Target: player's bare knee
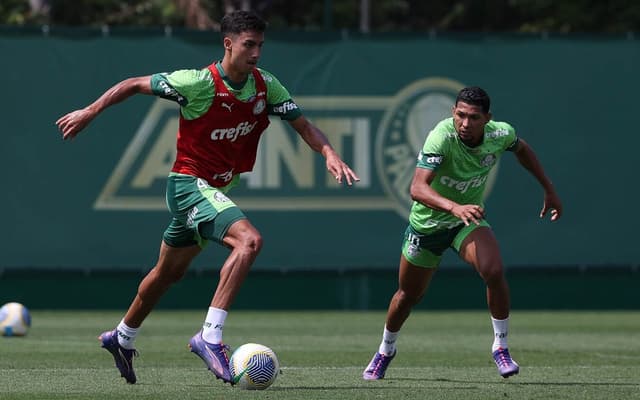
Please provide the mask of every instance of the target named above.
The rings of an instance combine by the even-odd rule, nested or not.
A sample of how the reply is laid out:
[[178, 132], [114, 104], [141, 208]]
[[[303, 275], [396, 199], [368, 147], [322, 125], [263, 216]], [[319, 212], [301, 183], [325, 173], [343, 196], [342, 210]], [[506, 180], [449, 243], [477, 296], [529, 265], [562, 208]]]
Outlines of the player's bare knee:
[[185, 274], [186, 270], [181, 270], [179, 271], [173, 271], [168, 277], [170, 283], [175, 283], [183, 279], [183, 278]]
[[504, 278], [504, 273], [502, 265], [500, 263], [494, 264], [484, 266], [480, 266], [478, 269], [481, 276], [487, 285], [492, 286], [490, 285], [495, 284], [501, 282]]
[[225, 236], [223, 241], [225, 245], [239, 252], [253, 255], [257, 255], [261, 250], [263, 242], [262, 236], [259, 231], [252, 226], [247, 220], [242, 220], [233, 224]]
[[238, 240], [237, 247], [244, 252], [254, 255], [257, 255], [260, 251], [262, 247], [263, 241], [262, 237], [260, 233], [256, 231], [247, 231], [240, 236]]
[[170, 285], [179, 281], [184, 277], [187, 268], [183, 266], [174, 266], [176, 267], [172, 267], [156, 268], [156, 279], [166, 285]]
[[424, 295], [424, 293], [414, 293], [401, 289], [396, 292], [395, 296], [398, 302], [403, 305], [412, 307], [420, 302]]

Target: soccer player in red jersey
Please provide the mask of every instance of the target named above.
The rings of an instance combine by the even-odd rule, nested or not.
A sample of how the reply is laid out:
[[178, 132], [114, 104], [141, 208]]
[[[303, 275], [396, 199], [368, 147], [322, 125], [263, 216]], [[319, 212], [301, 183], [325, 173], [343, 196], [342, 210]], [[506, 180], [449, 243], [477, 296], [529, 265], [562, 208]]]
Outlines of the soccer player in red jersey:
[[305, 118], [283, 85], [270, 73], [257, 67], [264, 41], [265, 22], [253, 12], [237, 11], [225, 16], [221, 22], [224, 51], [223, 59], [203, 69], [182, 70], [126, 79], [111, 87], [95, 101], [84, 108], [68, 113], [56, 121], [64, 139], [72, 139], [106, 108], [137, 94], [155, 95], [177, 102], [180, 106], [179, 130], [177, 137], [177, 156], [167, 183], [167, 203], [173, 218], [163, 237], [157, 263], [141, 282], [137, 294], [117, 328], [100, 335], [101, 345], [111, 353], [121, 374], [128, 383], [136, 383], [136, 376], [133, 367], [133, 356], [137, 355], [134, 344], [140, 326], [169, 287], [183, 276], [191, 262], [210, 239], [229, 248], [231, 252], [221, 268], [219, 281], [202, 328], [189, 342], [190, 350], [200, 356], [217, 378], [233, 384], [228, 365], [227, 347], [222, 343], [222, 333], [227, 313], [262, 245], [262, 236], [242, 212], [225, 193], [238, 182], [240, 174], [253, 170], [260, 136], [269, 125], [268, 115], [276, 115], [289, 122], [310, 148], [324, 155], [327, 170], [339, 183], [354, 184], [359, 178], [334, 150], [323, 133]]

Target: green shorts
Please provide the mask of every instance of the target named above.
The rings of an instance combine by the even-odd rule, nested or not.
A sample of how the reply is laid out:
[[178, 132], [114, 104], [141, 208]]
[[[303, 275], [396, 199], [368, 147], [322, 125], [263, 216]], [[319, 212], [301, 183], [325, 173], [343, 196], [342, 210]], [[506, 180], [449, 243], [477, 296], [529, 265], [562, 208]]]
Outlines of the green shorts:
[[424, 234], [417, 231], [410, 225], [406, 228], [402, 249], [402, 254], [410, 263], [420, 267], [431, 268], [436, 268], [440, 263], [445, 250], [452, 248], [458, 252], [463, 241], [472, 231], [481, 226], [491, 227], [485, 220], [481, 220], [479, 225], [473, 224], [466, 226], [462, 223], [454, 228], [442, 230], [427, 234]]
[[[221, 243], [229, 227], [235, 222], [246, 217], [238, 207], [224, 194], [238, 183], [239, 176], [235, 177], [229, 185], [221, 188], [216, 188], [209, 185], [205, 180], [188, 175], [172, 173], [168, 178], [166, 194], [167, 205], [173, 217], [170, 224], [163, 234], [163, 241], [173, 247], [184, 247], [199, 244], [202, 248], [206, 246], [208, 240], [214, 240]], [[207, 229], [207, 237], [202, 237], [202, 224], [210, 226], [210, 222], [214, 224], [212, 229]]]

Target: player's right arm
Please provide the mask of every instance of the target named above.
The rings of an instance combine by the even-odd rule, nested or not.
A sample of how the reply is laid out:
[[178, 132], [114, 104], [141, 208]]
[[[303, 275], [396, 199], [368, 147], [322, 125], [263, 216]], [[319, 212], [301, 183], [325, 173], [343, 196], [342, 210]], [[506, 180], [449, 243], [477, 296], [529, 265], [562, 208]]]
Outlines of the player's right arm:
[[441, 195], [435, 190], [430, 185], [436, 175], [435, 170], [421, 167], [417, 167], [414, 174], [410, 188], [410, 194], [412, 199], [421, 203], [430, 208], [442, 211], [448, 212], [460, 219], [467, 226], [472, 223], [479, 224], [480, 220], [484, 218], [484, 211], [481, 206], [473, 204], [460, 204]]
[[111, 105], [118, 103], [130, 97], [135, 94], [145, 94], [152, 95], [150, 75], [125, 79], [113, 86], [105, 92], [95, 101], [84, 108], [68, 113], [57, 120], [56, 124], [62, 133], [64, 139], [72, 139], [94, 119], [98, 114]]

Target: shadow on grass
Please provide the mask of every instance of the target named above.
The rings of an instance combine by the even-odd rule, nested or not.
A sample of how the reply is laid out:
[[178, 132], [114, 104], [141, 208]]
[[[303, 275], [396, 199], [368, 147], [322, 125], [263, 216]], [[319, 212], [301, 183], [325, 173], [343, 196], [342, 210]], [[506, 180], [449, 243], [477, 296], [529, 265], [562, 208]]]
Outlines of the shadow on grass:
[[396, 378], [388, 379], [388, 381], [400, 381], [433, 382], [461, 383], [486, 385], [507, 383], [510, 385], [533, 386], [531, 385], [555, 386], [603, 386], [640, 387], [640, 383], [628, 383], [606, 382], [551, 382], [547, 381], [541, 382], [520, 382], [516, 380], [488, 381], [471, 381], [441, 378], [432, 379], [416, 378], [409, 378], [405, 377], [403, 378]]
[[[297, 386], [295, 387], [271, 387], [267, 390], [271, 392], [277, 391], [284, 392], [295, 390], [325, 391], [349, 390], [361, 392], [363, 390], [393, 390], [394, 392], [398, 392], [398, 387], [386, 386], [372, 386], [368, 387], [362, 386]], [[455, 387], [439, 388], [443, 390], [475, 390], [479, 387], [468, 387]], [[422, 390], [430, 390], [434, 388], [424, 387], [426, 388], [406, 388], [419, 391]]]

